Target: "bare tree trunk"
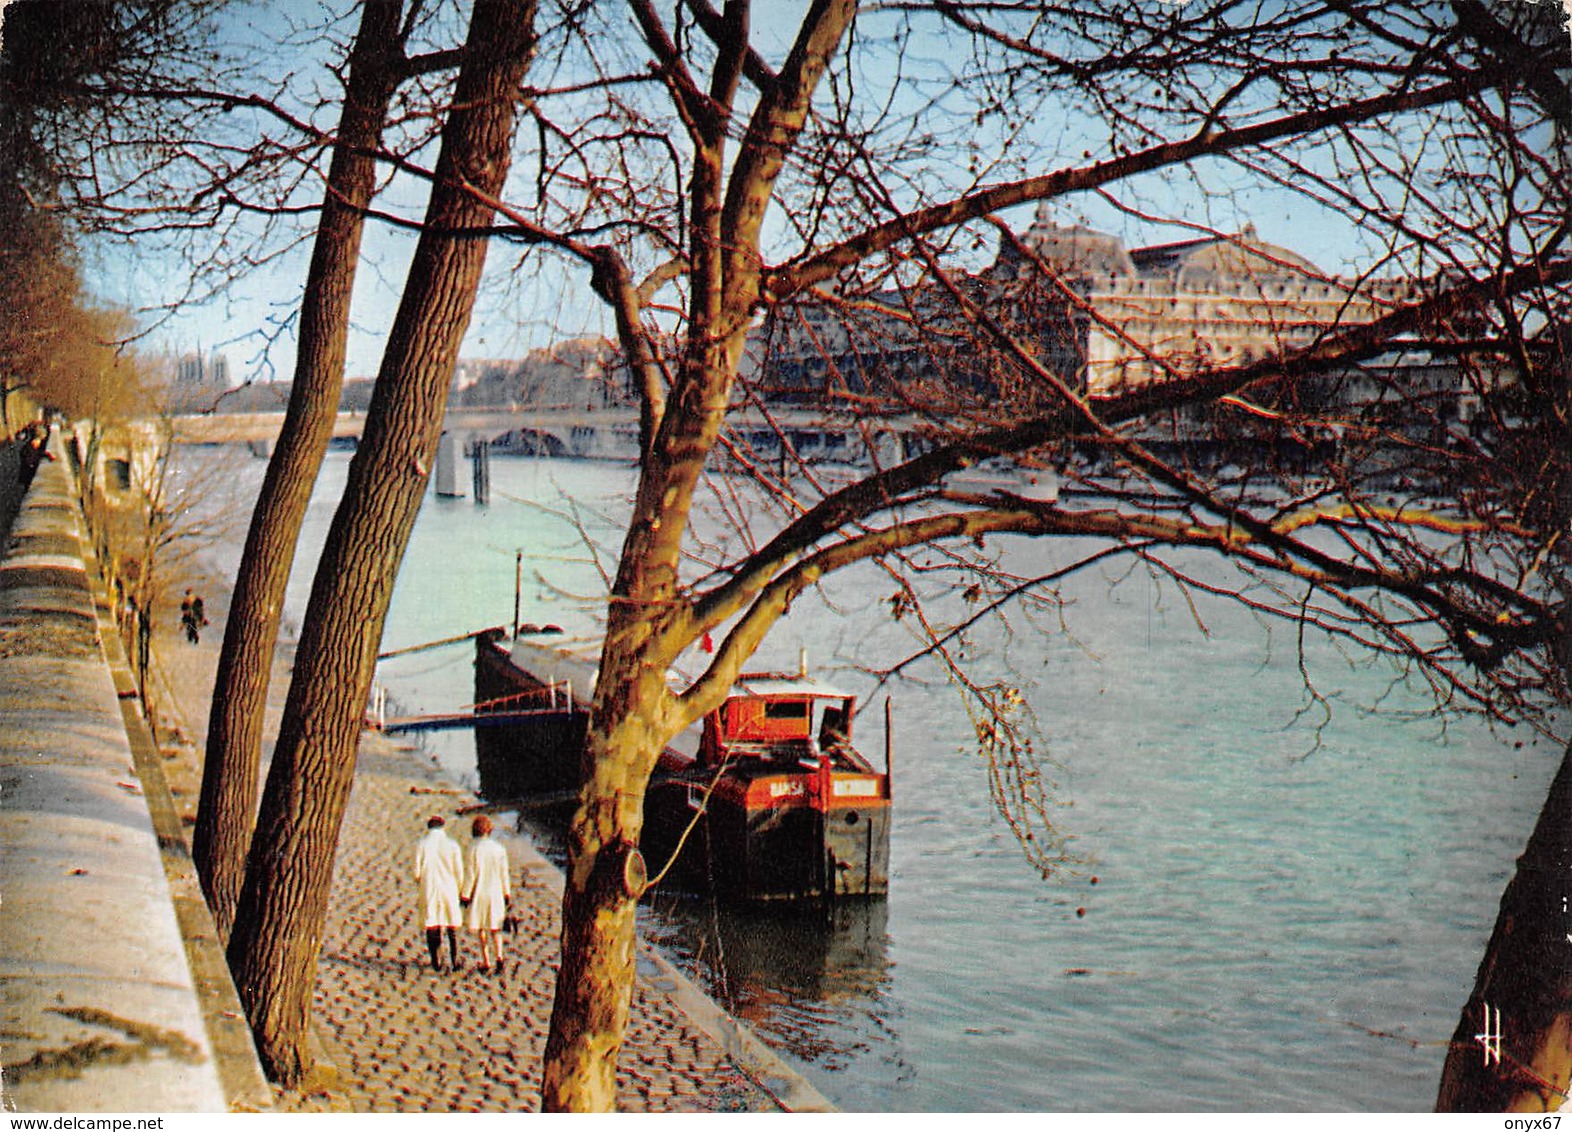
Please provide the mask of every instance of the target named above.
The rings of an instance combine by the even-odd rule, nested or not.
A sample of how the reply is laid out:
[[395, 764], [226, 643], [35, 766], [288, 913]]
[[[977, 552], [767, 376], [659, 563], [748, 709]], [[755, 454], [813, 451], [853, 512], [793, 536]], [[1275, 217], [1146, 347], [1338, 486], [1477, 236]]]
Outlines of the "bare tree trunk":
[[[607, 697], [596, 694], [596, 711], [586, 743], [583, 800], [570, 827], [570, 866], [564, 893], [562, 952], [543, 1071], [543, 1108], [548, 1111], [612, 1111], [615, 1107], [617, 1062], [629, 1016], [636, 957], [636, 904], [642, 889], [642, 870], [636, 865], [645, 788], [667, 737], [653, 725], [651, 706], [661, 703], [666, 664], [633, 661], [621, 670], [602, 673], [599, 685], [613, 689]], [[600, 719], [619, 721], [609, 733], [600, 726]]]
[[432, 196], [356, 456], [315, 577], [278, 744], [269, 771], [227, 955], [265, 1066], [274, 1079], [293, 1085], [308, 1065], [303, 1040], [327, 905], [335, 849], [353, 778], [357, 742], [381, 633], [399, 567], [425, 489], [440, 434], [447, 393], [484, 264], [490, 205], [506, 179], [522, 79], [533, 51], [535, 0], [477, 0], [452, 107], [445, 126]]
[[691, 623], [676, 612], [681, 544], [695, 487], [724, 415], [725, 398], [710, 391], [729, 388], [741, 348], [741, 332], [712, 343], [701, 333], [678, 390], [706, 390], [708, 410], [671, 418], [645, 463], [613, 593], [581, 771], [581, 799], [569, 829], [569, 868], [565, 883], [561, 963], [543, 1069], [543, 1107], [548, 1111], [612, 1111], [615, 1105], [615, 1070], [626, 1027], [634, 977], [636, 904], [643, 885], [639, 846], [645, 789], [663, 748], [683, 724], [665, 682], [669, 666], [693, 636]]
[[1565, 1102], [1572, 1075], [1572, 919], [1567, 906], [1572, 893], [1572, 750], [1569, 746], [1530, 839], [1502, 898], [1498, 919], [1445, 1061], [1436, 1111], [1555, 1111]]
[[301, 309], [297, 364], [287, 412], [257, 501], [237, 575], [215, 681], [193, 854], [220, 938], [227, 940], [242, 882], [256, 801], [260, 748], [274, 650], [299, 533], [333, 427], [343, 380], [349, 315], [366, 209], [375, 190], [375, 157], [390, 99], [397, 84], [402, 0], [367, 0], [350, 60], [345, 102]]
[[[623, 1042], [634, 975], [635, 907], [643, 882], [639, 845], [645, 789], [664, 744], [686, 723], [665, 684], [669, 665], [696, 634], [680, 584], [682, 544], [696, 485], [721, 432], [759, 285], [759, 230], [777, 176], [803, 124], [817, 79], [856, 11], [850, 0], [821, 0], [812, 5], [783, 78], [755, 109], [728, 177], [725, 160], [732, 125], [731, 104], [747, 55], [748, 4], [727, 4], [717, 42], [719, 57], [710, 89], [702, 95], [685, 74], [669, 81], [699, 109], [690, 123], [694, 167], [685, 193], [690, 222], [688, 317], [683, 361], [669, 398], [661, 398], [655, 382], [645, 382], [641, 432], [642, 467], [634, 512], [621, 553], [584, 755], [580, 803], [569, 830], [569, 868], [565, 883], [562, 959], [543, 1069], [543, 1107], [549, 1111], [611, 1111], [615, 1104], [615, 1065]], [[634, 15], [658, 53], [669, 45], [651, 4], [634, 4]], [[618, 317], [630, 368], [639, 373], [639, 341]]]

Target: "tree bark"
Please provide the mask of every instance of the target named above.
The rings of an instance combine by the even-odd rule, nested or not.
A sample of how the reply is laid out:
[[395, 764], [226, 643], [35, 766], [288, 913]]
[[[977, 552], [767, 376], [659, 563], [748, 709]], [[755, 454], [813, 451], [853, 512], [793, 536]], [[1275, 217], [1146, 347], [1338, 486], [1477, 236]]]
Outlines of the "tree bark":
[[533, 52], [535, 0], [476, 0], [454, 99], [443, 134], [431, 199], [355, 458], [316, 573], [280, 734], [270, 768], [227, 953], [266, 1070], [285, 1085], [296, 1083], [309, 1064], [303, 1040], [327, 906], [335, 848], [353, 778], [357, 742], [381, 634], [399, 566], [425, 490], [440, 434], [446, 397], [484, 264], [491, 206], [507, 177], [521, 83]]
[[[582, 770], [580, 803], [570, 826], [560, 971], [543, 1069], [543, 1107], [549, 1111], [611, 1111], [615, 1104], [615, 1070], [626, 1027], [634, 974], [637, 871], [628, 869], [642, 832], [643, 800], [650, 775], [667, 741], [689, 721], [665, 684], [669, 666], [698, 633], [681, 585], [682, 544], [696, 485], [721, 432], [760, 283], [759, 231], [777, 177], [806, 120], [807, 106], [829, 57], [855, 15], [852, 0], [818, 0], [809, 7], [781, 79], [754, 109], [728, 178], [725, 161], [734, 99], [748, 50], [747, 4], [727, 4], [710, 87], [701, 93], [649, 3], [639, 0], [631, 6], [649, 44], [664, 64], [672, 95], [685, 107], [693, 153], [687, 196], [689, 293], [684, 355], [669, 397], [657, 408], [650, 383], [644, 384], [643, 449], [637, 497], [614, 583]], [[638, 362], [636, 343], [618, 316], [630, 367]]]
[[193, 837], [193, 854], [221, 941], [228, 938], [243, 878], [256, 803], [261, 741], [274, 651], [299, 533], [332, 431], [342, 385], [350, 307], [367, 207], [375, 191], [375, 158], [391, 97], [397, 85], [402, 0], [367, 0], [350, 60], [344, 104], [301, 308], [296, 370], [285, 418], [257, 501], [237, 574], [212, 696], [199, 810]]
[[[597, 707], [620, 701], [609, 713], [596, 713], [586, 745], [584, 799], [570, 827], [570, 863], [564, 891], [562, 955], [544, 1063], [542, 1098], [545, 1111], [612, 1111], [615, 1107], [617, 1061], [627, 1024], [635, 973], [635, 912], [641, 888], [629, 882], [628, 862], [637, 849], [642, 828], [642, 799], [657, 757], [669, 737], [649, 707], [663, 702], [665, 665], [635, 663], [630, 668], [602, 676], [599, 685], [616, 689], [604, 699], [597, 694]], [[600, 719], [619, 720], [610, 730], [602, 729]]]
[[[1572, 915], [1567, 908], [1572, 895], [1572, 750], [1569, 746], [1530, 839], [1502, 898], [1499, 914], [1471, 995], [1464, 1008], [1444, 1066], [1436, 1107], [1441, 1112], [1539, 1112], [1556, 1110], [1565, 1102], [1572, 1079]], [[1487, 1055], [1498, 1048], [1499, 1060]]]
[[665, 683], [669, 665], [696, 634], [677, 597], [682, 540], [696, 483], [717, 436], [740, 352], [743, 332], [739, 329], [727, 340], [710, 343], [687, 360], [672, 405], [694, 405], [667, 418], [646, 461], [613, 592], [582, 766], [580, 802], [569, 829], [569, 867], [565, 882], [561, 963], [543, 1071], [543, 1107], [548, 1111], [611, 1111], [615, 1104], [615, 1070], [626, 1027], [634, 975], [636, 887], [626, 883], [628, 861], [640, 842], [645, 789], [663, 748], [686, 723]]

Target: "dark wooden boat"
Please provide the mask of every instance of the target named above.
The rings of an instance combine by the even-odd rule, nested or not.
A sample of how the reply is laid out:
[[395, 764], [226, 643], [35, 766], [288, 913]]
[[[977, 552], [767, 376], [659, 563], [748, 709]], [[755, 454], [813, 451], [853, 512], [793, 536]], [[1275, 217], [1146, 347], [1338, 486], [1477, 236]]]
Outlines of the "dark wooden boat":
[[[642, 849], [652, 876], [676, 856], [665, 883], [743, 901], [797, 900], [880, 895], [887, 891], [891, 787], [887, 770], [876, 770], [850, 743], [855, 697], [805, 674], [751, 674], [740, 678], [727, 701], [694, 731], [679, 736], [663, 753], [646, 796]], [[525, 795], [577, 789], [594, 666], [546, 638], [522, 635], [510, 641], [495, 633], [476, 638], [476, 715], [507, 713], [507, 724], [475, 727], [482, 779]]]

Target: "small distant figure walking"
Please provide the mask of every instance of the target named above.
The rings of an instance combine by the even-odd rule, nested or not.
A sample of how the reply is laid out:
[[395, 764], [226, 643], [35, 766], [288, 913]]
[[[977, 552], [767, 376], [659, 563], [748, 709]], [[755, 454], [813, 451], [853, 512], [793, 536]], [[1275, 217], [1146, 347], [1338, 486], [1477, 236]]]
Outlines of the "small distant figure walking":
[[507, 914], [510, 895], [509, 866], [506, 849], [491, 838], [493, 824], [489, 816], [482, 814], [473, 819], [471, 830], [473, 840], [466, 865], [463, 895], [467, 910], [467, 927], [477, 935], [481, 954], [481, 973], [489, 973], [494, 969], [500, 979], [504, 974], [501, 933]]
[[200, 640], [200, 630], [208, 625], [209, 621], [205, 616], [205, 604], [201, 596], [195, 594], [188, 587], [181, 605], [181, 620], [188, 642], [196, 646]]
[[48, 452], [49, 426], [42, 420], [23, 427], [16, 435], [15, 440], [21, 445], [20, 458], [17, 468], [18, 482], [25, 486], [30, 483], [40, 463], [47, 459], [52, 459], [52, 455]]
[[446, 832], [444, 817], [432, 816], [427, 823], [427, 832], [418, 842], [415, 855], [414, 876], [419, 885], [427, 945], [433, 971], [441, 972], [441, 936], [446, 931], [451, 969], [457, 972], [461, 967], [458, 951], [457, 930], [461, 922], [460, 888], [464, 878], [464, 853]]

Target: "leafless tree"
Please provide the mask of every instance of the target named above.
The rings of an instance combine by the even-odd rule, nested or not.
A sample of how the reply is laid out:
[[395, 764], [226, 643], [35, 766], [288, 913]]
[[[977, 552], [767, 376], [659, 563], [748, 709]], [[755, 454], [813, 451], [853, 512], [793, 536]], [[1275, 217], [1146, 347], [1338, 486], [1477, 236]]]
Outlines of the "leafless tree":
[[394, 580], [424, 494], [439, 440], [445, 401], [485, 260], [492, 204], [508, 173], [521, 84], [535, 47], [534, 0], [479, 0], [473, 11], [423, 228], [344, 495], [328, 535], [306, 612], [284, 718], [272, 758], [227, 951], [264, 1064], [275, 1079], [293, 1085], [309, 1064], [305, 1040], [316, 962], [324, 927], [333, 859], [353, 776], [359, 734]]
[[[618, 92], [610, 103], [540, 96], [537, 192], [507, 214], [515, 238], [576, 257], [613, 313], [644, 409], [646, 439], [635, 506], [613, 587], [570, 850], [561, 971], [545, 1070], [547, 1108], [607, 1108], [628, 1005], [642, 795], [664, 743], [721, 701], [737, 673], [798, 595], [845, 565], [876, 558], [898, 579], [897, 608], [915, 609], [913, 549], [936, 549], [995, 606], [1033, 585], [993, 574], [976, 550], [1001, 537], [1089, 536], [1194, 590], [1219, 588], [1169, 551], [1203, 547], [1245, 571], [1226, 592], [1267, 612], [1382, 652], [1431, 683], [1441, 704], [1549, 724], [1549, 702], [1566, 690], [1556, 646], [1566, 635], [1561, 460], [1549, 456], [1565, 422], [1566, 157], [1552, 103], [1566, 48], [1482, 9], [1295, 3], [1269, 13], [1226, 5], [895, 4], [859, 17], [855, 3], [811, 3], [790, 39], [750, 33], [748, 4], [683, 3], [666, 16], [635, 0], [627, 12], [584, 11], [584, 80]], [[1122, 214], [1203, 240], [1267, 285], [1314, 266], [1272, 260], [1240, 225], [1263, 188], [1307, 212], [1339, 214], [1364, 235], [1364, 264], [1312, 280], [1338, 301], [1315, 317], [1279, 307], [1264, 350], [1225, 357], [1155, 339], [1115, 316], [1054, 256], [994, 231], [990, 217], [1032, 200]], [[927, 450], [910, 458], [870, 452], [876, 471], [848, 485], [781, 483], [775, 520], [755, 514], [742, 553], [720, 561], [690, 535], [690, 511], [717, 451], [762, 466], [727, 429], [728, 414], [757, 394], [744, 359], [764, 326], [791, 319], [837, 344], [819, 349], [824, 397], [839, 390], [870, 431], [898, 409], [923, 420]], [[998, 456], [1060, 469], [1088, 494], [1048, 501], [958, 484], [967, 467]], [[1239, 445], [1300, 450], [1299, 466], [1242, 476], [1185, 457], [1202, 427]], [[1005, 791], [1032, 780], [1029, 747], [1010, 729], [985, 728]], [[721, 640], [708, 666], [687, 688], [668, 688], [665, 673], [706, 632]], [[1072, 348], [1089, 325], [1125, 359], [1115, 381]], [[1431, 389], [1396, 358], [1442, 359], [1453, 386]], [[1405, 481], [1448, 496], [1442, 509], [1385, 501]], [[998, 720], [1006, 688], [972, 686], [985, 715]], [[922, 617], [936, 652], [966, 627]], [[859, 322], [901, 354], [846, 345]], [[966, 257], [1002, 238], [1010, 253], [989, 266]], [[1463, 396], [1481, 404], [1484, 420], [1457, 418]]]
[[212, 700], [200, 809], [192, 849], [220, 936], [227, 938], [242, 880], [256, 802], [262, 726], [285, 593], [299, 532], [331, 433], [344, 377], [351, 300], [358, 267], [365, 216], [378, 184], [377, 163], [389, 106], [401, 81], [453, 65], [455, 52], [437, 52], [412, 60], [405, 51], [422, 4], [413, 2], [406, 17], [402, 0], [371, 0], [363, 6], [360, 27], [348, 60], [343, 105], [298, 320], [297, 363], [286, 413], [259, 497], [236, 578]]
[[[550, 1109], [608, 1109], [631, 996], [642, 798], [661, 749], [714, 706], [795, 599], [837, 569], [875, 560], [893, 580], [892, 610], [910, 617], [975, 701], [1001, 796], [1025, 832], [1033, 821], [1031, 745], [1012, 719], [1010, 689], [968, 679], [951, 645], [982, 615], [1042, 593], [1052, 579], [1002, 576], [986, 552], [996, 539], [1070, 537], [1101, 540], [1082, 565], [1121, 555], [1194, 591], [1219, 590], [1266, 615], [1376, 651], [1431, 685], [1439, 705], [1554, 728], [1553, 703], [1565, 700], [1568, 365], [1566, 42], [1554, 7], [1291, 0], [1270, 10], [1228, 3], [888, 3], [861, 13], [854, 0], [811, 0], [792, 29], [744, 1], [557, 3], [550, 9], [551, 66], [532, 76], [516, 177], [438, 178], [422, 241], [462, 259], [482, 230], [521, 246], [520, 271], [561, 264], [608, 307], [642, 410], [643, 442], [635, 506], [613, 582], [564, 897], [563, 957], [546, 1056], [544, 1103]], [[269, 1066], [293, 1078], [355, 732], [390, 586], [442, 419], [439, 388], [467, 314], [468, 298], [432, 337], [396, 329], [346, 503], [320, 571], [229, 952]], [[1214, 336], [1153, 330], [1169, 324], [1008, 219], [1034, 201], [1065, 222], [1083, 216], [1206, 247], [1214, 265], [1254, 279], [1259, 342], [1220, 352]], [[843, 406], [872, 471], [846, 484], [764, 459], [727, 421], [778, 396], [783, 356], [814, 371], [802, 394]], [[690, 523], [707, 475], [723, 458], [758, 470], [770, 503], [727, 548], [700, 541]], [[1357, 253], [1325, 271], [1245, 229], [1256, 210], [1285, 207], [1298, 219], [1335, 219]], [[1055, 469], [1072, 489], [1054, 500], [967, 484], [968, 469], [998, 459]], [[268, 191], [285, 217], [298, 180], [226, 154], [221, 185], [256, 184], [256, 194], [213, 193], [215, 214]], [[720, 646], [688, 687], [669, 688], [667, 671], [708, 633]], [[954, 578], [972, 613], [924, 603], [923, 573]], [[893, 451], [878, 436], [892, 412], [911, 416], [922, 450]], [[514, 93], [529, 47], [512, 59], [466, 60]], [[1232, 563], [1242, 579], [1222, 583], [1187, 566], [1195, 549]], [[1246, 467], [1195, 457], [1202, 443], [1270, 456]], [[409, 319], [440, 301], [417, 271], [404, 301]], [[1287, 280], [1320, 290], [1315, 304], [1270, 293]], [[474, 109], [460, 90], [449, 126]], [[308, 795], [321, 809], [292, 825]]]

